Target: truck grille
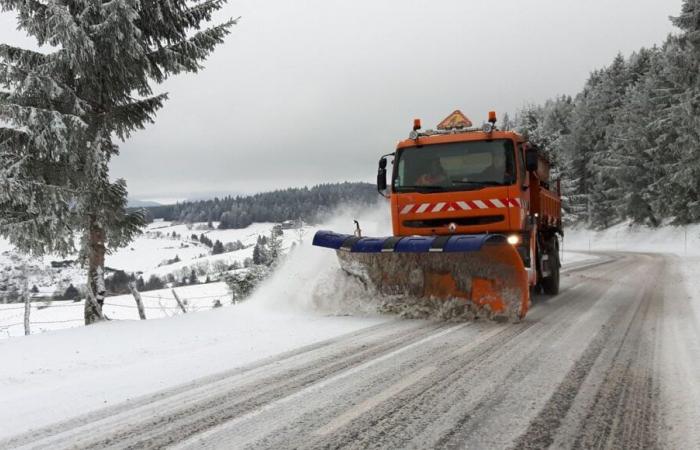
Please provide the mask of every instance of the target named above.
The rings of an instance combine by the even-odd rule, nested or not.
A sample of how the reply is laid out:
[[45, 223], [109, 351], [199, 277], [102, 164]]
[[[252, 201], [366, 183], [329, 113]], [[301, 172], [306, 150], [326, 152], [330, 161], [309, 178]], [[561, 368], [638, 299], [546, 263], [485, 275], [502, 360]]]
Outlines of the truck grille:
[[446, 218], [423, 220], [408, 220], [403, 222], [403, 226], [410, 228], [432, 228], [445, 227], [452, 223], [456, 224], [458, 226], [466, 226], [483, 225], [497, 223], [504, 221], [505, 217], [502, 215], [491, 215], [487, 216], [470, 217], [460, 218]]

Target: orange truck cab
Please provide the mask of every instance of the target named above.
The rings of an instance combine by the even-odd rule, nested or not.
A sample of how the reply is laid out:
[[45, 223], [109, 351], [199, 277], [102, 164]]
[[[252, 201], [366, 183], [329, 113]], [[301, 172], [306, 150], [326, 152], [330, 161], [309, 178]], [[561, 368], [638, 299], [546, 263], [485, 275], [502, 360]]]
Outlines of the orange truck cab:
[[[563, 236], [559, 182], [550, 188], [549, 163], [540, 150], [516, 132], [497, 130], [495, 113], [489, 113], [489, 121], [480, 128], [473, 128], [470, 121], [460, 111], [455, 111], [434, 130], [421, 131], [420, 121], [416, 120], [409, 138], [398, 143], [396, 151], [380, 159], [377, 182], [379, 191], [390, 199], [393, 231], [394, 236], [433, 236], [495, 234], [506, 235], [508, 243], [516, 247], [527, 271], [529, 284], [540, 287], [545, 293], [557, 294], [559, 284], [559, 236]], [[387, 157], [393, 157], [391, 177], [387, 182]]]

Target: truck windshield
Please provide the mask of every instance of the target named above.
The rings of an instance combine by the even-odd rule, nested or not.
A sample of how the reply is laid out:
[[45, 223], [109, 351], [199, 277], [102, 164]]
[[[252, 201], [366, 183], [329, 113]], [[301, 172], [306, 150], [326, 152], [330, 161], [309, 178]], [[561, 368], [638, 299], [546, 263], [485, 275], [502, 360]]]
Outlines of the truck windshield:
[[479, 189], [489, 186], [510, 185], [516, 182], [513, 141], [506, 140], [476, 141], [442, 144], [436, 144], [400, 150], [397, 155], [397, 164], [393, 186], [395, 191], [400, 192], [425, 191], [429, 192], [469, 190]]

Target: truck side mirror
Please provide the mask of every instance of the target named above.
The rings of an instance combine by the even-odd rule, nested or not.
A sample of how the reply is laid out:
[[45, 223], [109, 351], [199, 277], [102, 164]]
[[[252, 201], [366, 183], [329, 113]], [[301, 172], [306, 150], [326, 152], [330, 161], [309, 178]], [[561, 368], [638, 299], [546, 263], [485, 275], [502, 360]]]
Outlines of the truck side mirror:
[[377, 188], [380, 193], [387, 189], [387, 181], [386, 177], [387, 173], [386, 172], [387, 161], [386, 157], [382, 157], [379, 161], [379, 165], [377, 177]]
[[525, 152], [525, 160], [526, 170], [529, 172], [535, 172], [538, 168], [538, 155], [537, 148], [532, 146], [528, 146]]

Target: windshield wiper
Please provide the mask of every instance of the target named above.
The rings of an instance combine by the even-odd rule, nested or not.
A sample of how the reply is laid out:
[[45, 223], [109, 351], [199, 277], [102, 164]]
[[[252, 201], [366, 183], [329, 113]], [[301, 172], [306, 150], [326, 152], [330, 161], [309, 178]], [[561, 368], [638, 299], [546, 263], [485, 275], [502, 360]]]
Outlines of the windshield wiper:
[[498, 186], [502, 186], [506, 185], [505, 183], [493, 181], [477, 181], [455, 180], [450, 180], [455, 184], [466, 185], [470, 185], [479, 187]]
[[419, 191], [427, 191], [434, 192], [447, 190], [445, 186], [433, 185], [409, 185], [407, 186], [397, 186], [395, 190], [400, 191], [406, 189]]

